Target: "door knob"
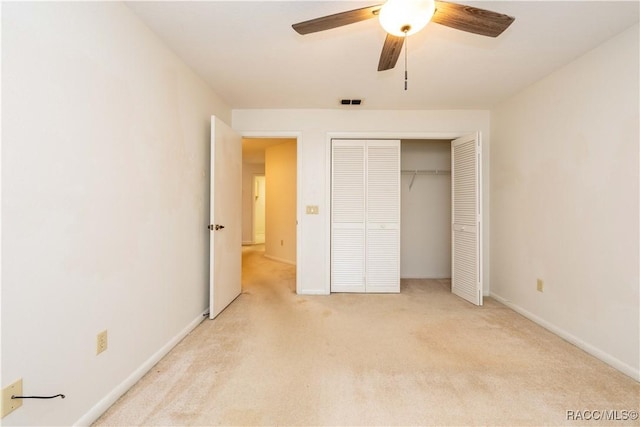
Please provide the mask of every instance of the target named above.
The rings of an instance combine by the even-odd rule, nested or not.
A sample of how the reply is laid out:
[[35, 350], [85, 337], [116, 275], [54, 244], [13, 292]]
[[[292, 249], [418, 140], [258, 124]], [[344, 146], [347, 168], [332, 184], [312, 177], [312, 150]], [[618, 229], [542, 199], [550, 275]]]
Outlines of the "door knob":
[[220, 225], [216, 224], [215, 226], [215, 230], [220, 230], [226, 228], [222, 225]]

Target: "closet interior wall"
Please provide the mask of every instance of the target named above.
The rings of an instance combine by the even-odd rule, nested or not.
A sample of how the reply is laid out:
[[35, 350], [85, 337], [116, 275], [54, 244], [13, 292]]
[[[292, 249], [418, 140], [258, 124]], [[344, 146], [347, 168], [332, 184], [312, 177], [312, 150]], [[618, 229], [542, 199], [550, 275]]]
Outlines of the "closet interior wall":
[[401, 259], [400, 272], [401, 278], [451, 278], [451, 140], [401, 140], [401, 230]]

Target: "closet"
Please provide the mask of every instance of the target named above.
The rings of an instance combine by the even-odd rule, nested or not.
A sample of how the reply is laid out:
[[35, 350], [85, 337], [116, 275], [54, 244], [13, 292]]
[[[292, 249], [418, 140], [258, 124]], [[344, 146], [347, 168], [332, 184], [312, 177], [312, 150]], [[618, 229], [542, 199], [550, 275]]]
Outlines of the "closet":
[[332, 140], [331, 154], [331, 292], [400, 292], [400, 278], [451, 278], [453, 293], [477, 305], [482, 305], [481, 148], [479, 134], [475, 133], [453, 140]]
[[442, 279], [451, 278], [451, 140], [402, 140], [401, 145], [401, 277], [413, 279]]

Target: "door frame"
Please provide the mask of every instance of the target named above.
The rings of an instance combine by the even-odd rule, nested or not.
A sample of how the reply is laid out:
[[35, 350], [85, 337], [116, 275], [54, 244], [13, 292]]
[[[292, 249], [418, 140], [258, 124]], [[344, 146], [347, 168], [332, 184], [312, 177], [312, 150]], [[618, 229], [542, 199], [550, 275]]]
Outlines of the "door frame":
[[[325, 216], [325, 234], [328, 238], [328, 243], [325, 248], [325, 259], [329, 261], [325, 263], [325, 292], [328, 296], [331, 292], [331, 264], [330, 260], [331, 252], [331, 157], [332, 139], [447, 139], [454, 140], [461, 137], [476, 133], [483, 139], [483, 132], [479, 129], [474, 130], [446, 132], [442, 131], [438, 132], [430, 131], [404, 132], [327, 132], [325, 142], [325, 165], [326, 169], [325, 196], [325, 205], [329, 214]], [[485, 147], [482, 159], [482, 174], [480, 178], [482, 187], [482, 214], [483, 220], [481, 233], [485, 236], [489, 236], [489, 215], [486, 210], [488, 206], [489, 189], [484, 187], [489, 181], [488, 151]], [[483, 255], [482, 276], [484, 284], [483, 294], [488, 297], [490, 288], [488, 279], [490, 254], [486, 238], [483, 242]]]
[[256, 221], [256, 208], [255, 210], [256, 205], [255, 201], [256, 191], [256, 179], [259, 177], [265, 177], [265, 173], [259, 174], [261, 173], [253, 173], [252, 176], [252, 240], [253, 244], [256, 244], [256, 229], [255, 225]]
[[[302, 132], [280, 131], [243, 131], [238, 133], [243, 138], [287, 138], [296, 139], [296, 265], [296, 293], [300, 293], [300, 280], [302, 276], [301, 259], [301, 244], [302, 238], [301, 234], [300, 220], [302, 213], [302, 184], [301, 180], [302, 174], [302, 149]], [[253, 220], [253, 212], [252, 217]]]

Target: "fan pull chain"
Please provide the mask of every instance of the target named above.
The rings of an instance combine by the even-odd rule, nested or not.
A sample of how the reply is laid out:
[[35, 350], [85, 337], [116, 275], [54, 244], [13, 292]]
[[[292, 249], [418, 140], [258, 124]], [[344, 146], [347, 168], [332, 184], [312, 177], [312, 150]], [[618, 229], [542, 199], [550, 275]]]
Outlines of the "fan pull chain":
[[403, 32], [405, 33], [404, 40], [405, 63], [404, 78], [405, 76], [404, 86], [404, 90], [407, 91], [408, 83], [408, 73], [407, 69], [408, 57], [408, 45], [407, 41], [408, 37], [407, 38], [407, 33], [408, 29]]

